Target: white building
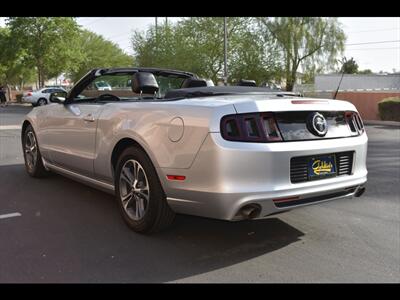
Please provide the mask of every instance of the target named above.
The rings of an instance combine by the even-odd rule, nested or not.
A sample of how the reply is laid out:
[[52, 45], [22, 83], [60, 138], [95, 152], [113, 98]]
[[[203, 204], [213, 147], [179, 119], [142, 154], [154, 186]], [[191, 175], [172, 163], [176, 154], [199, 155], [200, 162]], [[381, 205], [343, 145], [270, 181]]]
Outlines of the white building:
[[[340, 90], [400, 90], [400, 74], [356, 74], [344, 74], [342, 80], [340, 84]], [[342, 76], [342, 74], [329, 74], [325, 75], [315, 75], [315, 85], [314, 87], [316, 91], [336, 91]]]

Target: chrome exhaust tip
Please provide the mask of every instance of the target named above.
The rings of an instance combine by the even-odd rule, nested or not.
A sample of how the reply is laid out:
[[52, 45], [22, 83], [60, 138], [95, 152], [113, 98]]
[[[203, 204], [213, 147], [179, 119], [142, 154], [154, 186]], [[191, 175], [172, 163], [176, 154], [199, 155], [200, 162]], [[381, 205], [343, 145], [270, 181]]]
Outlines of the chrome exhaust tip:
[[240, 209], [238, 214], [239, 214], [245, 219], [252, 219], [256, 218], [260, 215], [261, 209], [261, 207], [257, 204], [250, 204], [246, 205]]
[[361, 187], [358, 187], [354, 195], [355, 197], [359, 197], [364, 194], [364, 193], [366, 189], [364, 186], [359, 186]]

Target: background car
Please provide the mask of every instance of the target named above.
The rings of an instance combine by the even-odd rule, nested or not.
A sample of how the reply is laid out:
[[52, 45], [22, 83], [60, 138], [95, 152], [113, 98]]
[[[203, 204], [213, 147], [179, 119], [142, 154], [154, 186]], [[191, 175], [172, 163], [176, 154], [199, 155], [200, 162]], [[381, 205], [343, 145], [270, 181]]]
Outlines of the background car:
[[105, 91], [107, 90], [111, 91], [112, 89], [112, 87], [107, 82], [103, 81], [97, 81], [99, 82], [95, 82], [94, 84], [97, 90], [101, 91]]
[[22, 102], [29, 103], [31, 103], [33, 107], [34, 106], [42, 106], [48, 104], [50, 101], [50, 96], [52, 93], [63, 92], [67, 92], [65, 89], [61, 88], [50, 88], [46, 87], [35, 91], [30, 91], [23, 93]]

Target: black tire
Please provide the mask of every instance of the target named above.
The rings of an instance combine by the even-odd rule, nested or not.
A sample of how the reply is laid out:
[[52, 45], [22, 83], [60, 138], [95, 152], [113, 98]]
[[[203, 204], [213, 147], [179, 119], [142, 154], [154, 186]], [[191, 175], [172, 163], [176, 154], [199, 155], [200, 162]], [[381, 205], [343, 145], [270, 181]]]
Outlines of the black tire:
[[47, 100], [45, 98], [42, 98], [38, 99], [38, 100], [36, 105], [39, 106], [43, 106], [47, 104]]
[[[50, 172], [46, 170], [43, 164], [41, 155], [36, 135], [31, 125], [28, 125], [23, 133], [22, 140], [22, 145], [24, 157], [25, 165], [28, 174], [33, 177], [38, 178], [40, 178], [48, 176]], [[36, 159], [34, 163], [32, 164], [29, 163], [28, 155], [29, 155], [26, 150], [27, 141], [29, 133], [32, 133], [34, 137], [36, 145]]]
[[[142, 150], [133, 146], [125, 149], [118, 159], [115, 175], [115, 193], [122, 216], [127, 225], [134, 231], [138, 233], [153, 233], [161, 231], [170, 225], [174, 221], [175, 214], [168, 205], [165, 194], [163, 190], [155, 169], [146, 153]], [[149, 198], [146, 209], [143, 216], [139, 220], [135, 220], [125, 211], [120, 193], [120, 180], [122, 168], [128, 160], [134, 160], [138, 162], [144, 170], [147, 180], [149, 188]]]

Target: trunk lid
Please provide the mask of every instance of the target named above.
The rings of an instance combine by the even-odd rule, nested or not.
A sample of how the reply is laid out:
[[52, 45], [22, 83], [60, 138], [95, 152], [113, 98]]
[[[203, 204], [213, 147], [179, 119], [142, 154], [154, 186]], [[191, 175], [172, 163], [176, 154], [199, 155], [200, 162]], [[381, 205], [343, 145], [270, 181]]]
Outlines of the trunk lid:
[[[357, 136], [363, 132], [363, 126], [358, 126], [357, 122], [363, 123], [352, 114], [349, 118], [349, 112], [356, 112], [354, 105], [349, 102], [337, 100], [321, 99], [287, 98], [282, 99], [258, 100], [239, 102], [233, 104], [238, 114], [247, 114], [272, 112], [277, 126], [283, 141], [299, 141], [338, 138]], [[320, 125], [322, 130], [317, 130]]]
[[280, 98], [276, 97], [272, 99], [255, 99], [251, 101], [246, 101], [234, 103], [235, 108], [238, 113], [265, 112], [276, 112], [299, 111], [346, 111], [344, 110], [352, 111], [356, 111], [356, 109], [352, 103], [346, 101], [325, 99], [318, 99], [296, 98]]

